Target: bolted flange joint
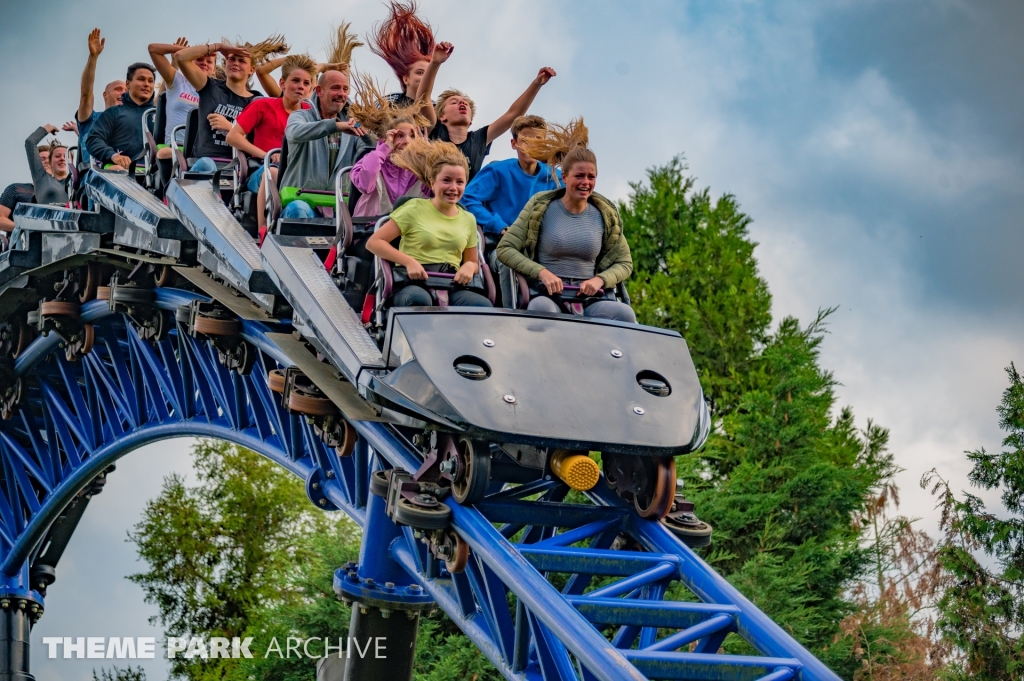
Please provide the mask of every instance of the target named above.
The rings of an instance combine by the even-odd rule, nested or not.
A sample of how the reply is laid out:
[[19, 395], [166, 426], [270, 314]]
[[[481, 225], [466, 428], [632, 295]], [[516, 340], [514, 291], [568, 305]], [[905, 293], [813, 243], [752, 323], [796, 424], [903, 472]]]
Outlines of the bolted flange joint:
[[34, 592], [29, 593], [21, 592], [19, 593], [0, 593], [0, 611], [4, 612], [17, 610], [24, 612], [34, 625], [44, 615], [44, 607], [42, 602]]
[[433, 598], [418, 584], [398, 585], [392, 582], [379, 583], [371, 577], [360, 577], [357, 564], [349, 562], [335, 572], [334, 589], [337, 596], [347, 603], [356, 602], [362, 609], [379, 608], [385, 618], [397, 610], [413, 612], [434, 609], [436, 605]]

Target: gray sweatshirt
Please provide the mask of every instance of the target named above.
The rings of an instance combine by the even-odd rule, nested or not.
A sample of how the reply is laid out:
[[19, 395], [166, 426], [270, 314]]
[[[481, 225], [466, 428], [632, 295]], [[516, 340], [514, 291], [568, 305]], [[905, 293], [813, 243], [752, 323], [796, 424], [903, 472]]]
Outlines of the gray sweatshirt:
[[330, 167], [329, 137], [338, 132], [335, 119], [321, 119], [318, 99], [315, 94], [310, 101], [312, 107], [295, 111], [289, 116], [285, 134], [288, 146], [288, 157], [284, 175], [279, 182], [279, 186], [324, 190], [333, 190], [336, 176], [341, 169], [354, 163], [357, 152], [363, 144], [372, 146], [372, 142], [366, 137], [360, 138], [340, 132], [339, 146], [334, 166]]
[[25, 140], [25, 147], [34, 187], [36, 204], [55, 204], [64, 205], [70, 200], [67, 191], [67, 185], [70, 179], [70, 174], [63, 180], [58, 180], [46, 172], [39, 157], [37, 148], [39, 143], [48, 133], [43, 127], [40, 127]]

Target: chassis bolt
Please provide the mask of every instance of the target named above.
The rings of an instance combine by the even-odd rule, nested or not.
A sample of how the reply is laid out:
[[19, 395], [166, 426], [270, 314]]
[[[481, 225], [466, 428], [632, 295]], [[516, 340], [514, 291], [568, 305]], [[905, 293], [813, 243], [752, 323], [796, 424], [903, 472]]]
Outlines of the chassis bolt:
[[495, 343], [493, 340], [489, 339], [484, 339], [482, 344], [486, 347], [494, 347]]
[[323, 507], [325, 507], [327, 504], [327, 500], [323, 498], [321, 498], [320, 500], [319, 498], [318, 504]]
[[645, 411], [642, 407], [637, 406], [633, 408], [633, 412], [638, 415], [644, 415]]
[[620, 350], [614, 349], [610, 351], [610, 353], [613, 358], [620, 358], [624, 355], [623, 354]]
[[503, 398], [506, 403], [513, 404], [517, 401], [515, 396], [510, 394], [506, 394]]
[[384, 618], [389, 618], [391, 614], [391, 611], [387, 609], [381, 609], [381, 617]]

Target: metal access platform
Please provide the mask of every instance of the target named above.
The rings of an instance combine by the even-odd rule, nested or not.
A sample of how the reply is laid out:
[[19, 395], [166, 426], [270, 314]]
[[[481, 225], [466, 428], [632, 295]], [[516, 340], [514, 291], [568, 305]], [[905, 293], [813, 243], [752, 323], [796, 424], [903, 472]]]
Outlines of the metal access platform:
[[[831, 681], [839, 678], [721, 577], [656, 518], [622, 495], [623, 481], [600, 480], [590, 489], [572, 489], [552, 466], [557, 455], [595, 450], [637, 475], [668, 472], [672, 457], [696, 450], [706, 438], [711, 422], [685, 341], [672, 331], [553, 315], [493, 310], [392, 309], [386, 327], [371, 335], [323, 266], [324, 237], [270, 235], [260, 249], [205, 180], [171, 181], [165, 206], [125, 174], [92, 171], [85, 183], [93, 211], [19, 205], [12, 247], [0, 257], [0, 597], [17, 606], [0, 610], [0, 629], [12, 633], [3, 645], [17, 654], [0, 655], [0, 674], [28, 680], [28, 632], [44, 611], [46, 591], [56, 580], [56, 564], [88, 502], [119, 457], [145, 444], [182, 436], [220, 438], [251, 448], [303, 479], [310, 501], [323, 510], [342, 510], [364, 529], [359, 562], [340, 566], [334, 576], [337, 597], [353, 604], [350, 637], [388, 636], [390, 660], [349, 659], [344, 679], [410, 679], [419, 614], [441, 607], [506, 678], [525, 681], [692, 679], [758, 681]], [[729, 635], [746, 640], [750, 655], [725, 654], [721, 648]]]

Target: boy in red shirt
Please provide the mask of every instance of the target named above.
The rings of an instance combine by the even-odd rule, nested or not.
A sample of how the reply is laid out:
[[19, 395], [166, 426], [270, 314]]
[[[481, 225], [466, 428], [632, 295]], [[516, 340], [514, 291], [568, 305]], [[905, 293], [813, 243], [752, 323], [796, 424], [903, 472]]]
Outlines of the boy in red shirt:
[[[317, 69], [316, 63], [306, 55], [291, 55], [284, 59], [280, 84], [282, 93], [280, 97], [267, 97], [256, 99], [239, 114], [226, 138], [228, 144], [254, 158], [263, 159], [268, 151], [281, 147], [288, 118], [292, 112], [309, 106], [304, 100], [309, 96]], [[265, 197], [263, 185], [264, 165], [249, 177], [247, 186], [250, 191], [258, 193], [257, 206], [261, 240], [265, 227]], [[273, 178], [277, 181], [277, 167], [271, 167]], [[252, 143], [246, 138], [252, 133]]]

